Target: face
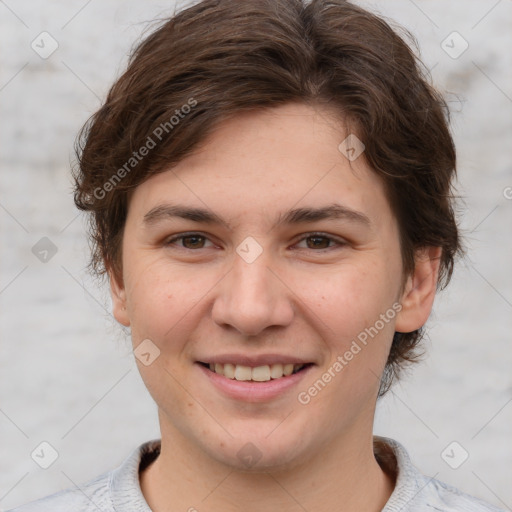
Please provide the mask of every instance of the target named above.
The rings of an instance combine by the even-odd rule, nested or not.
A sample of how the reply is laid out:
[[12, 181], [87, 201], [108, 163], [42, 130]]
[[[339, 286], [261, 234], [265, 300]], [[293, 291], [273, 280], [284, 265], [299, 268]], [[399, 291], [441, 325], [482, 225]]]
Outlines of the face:
[[[364, 163], [364, 155], [351, 162], [337, 148], [348, 134], [342, 123], [323, 110], [299, 104], [241, 114], [220, 124], [202, 146], [176, 166], [143, 182], [132, 194], [124, 233], [122, 282], [110, 279], [116, 320], [131, 328], [133, 343], [141, 376], [159, 408], [162, 436], [181, 440], [197, 453], [233, 467], [247, 468], [257, 460], [257, 467], [281, 467], [305, 461], [340, 442], [355, 442], [371, 434], [378, 385], [395, 330], [406, 332], [420, 327], [430, 312], [433, 279], [425, 279], [436, 267], [427, 256], [424, 275], [410, 276], [404, 289], [398, 227], [379, 177]], [[292, 363], [297, 372], [287, 376]]]

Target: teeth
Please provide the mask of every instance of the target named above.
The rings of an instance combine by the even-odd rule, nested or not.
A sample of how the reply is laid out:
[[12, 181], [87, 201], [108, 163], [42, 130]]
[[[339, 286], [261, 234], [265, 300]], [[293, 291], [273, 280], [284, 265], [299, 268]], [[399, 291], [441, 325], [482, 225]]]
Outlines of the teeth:
[[267, 365], [263, 366], [261, 366], [253, 368], [251, 373], [252, 379], [252, 380], [261, 382], [268, 381], [271, 379], [271, 374], [270, 367]]
[[294, 365], [292, 364], [287, 364], [283, 366], [283, 372], [285, 376], [291, 375], [292, 374], [294, 369]]
[[270, 375], [272, 379], [274, 379], [282, 377], [284, 373], [283, 370], [283, 365], [279, 364], [274, 364], [270, 366]]
[[264, 382], [290, 375], [295, 372], [301, 369], [304, 365], [300, 364], [295, 365], [291, 363], [283, 365], [281, 364], [265, 365], [256, 367], [252, 367], [241, 365], [210, 363], [209, 366], [210, 370], [218, 374], [223, 375], [228, 378], [240, 381], [253, 381]]
[[252, 380], [252, 371], [250, 367], [240, 365], [236, 365], [235, 370], [234, 379], [240, 381], [245, 381]]

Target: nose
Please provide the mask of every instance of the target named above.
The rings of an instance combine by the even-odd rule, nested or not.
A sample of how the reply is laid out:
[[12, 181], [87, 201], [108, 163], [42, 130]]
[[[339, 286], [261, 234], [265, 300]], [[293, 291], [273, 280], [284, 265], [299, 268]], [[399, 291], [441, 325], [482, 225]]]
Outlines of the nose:
[[294, 311], [292, 304], [293, 294], [281, 276], [264, 251], [255, 261], [248, 263], [236, 253], [232, 269], [219, 284], [218, 294], [213, 305], [212, 314], [213, 320], [222, 327], [230, 326], [245, 336], [255, 336], [269, 327], [285, 327], [292, 322]]

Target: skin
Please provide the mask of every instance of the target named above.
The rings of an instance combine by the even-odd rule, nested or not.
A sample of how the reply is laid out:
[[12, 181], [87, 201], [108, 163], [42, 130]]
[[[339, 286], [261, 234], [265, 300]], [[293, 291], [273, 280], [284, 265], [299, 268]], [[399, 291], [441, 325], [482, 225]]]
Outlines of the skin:
[[[351, 163], [337, 148], [349, 133], [341, 121], [323, 108], [291, 103], [281, 107], [241, 114], [221, 123], [201, 147], [174, 167], [145, 181], [133, 192], [124, 232], [121, 279], [110, 276], [114, 318], [131, 329], [134, 349], [147, 338], [159, 348], [161, 354], [148, 367], [137, 361], [142, 378], [158, 407], [162, 441], [161, 456], [140, 475], [142, 492], [153, 511], [196, 509], [202, 511], [311, 510], [380, 511], [393, 491], [394, 477], [385, 473], [373, 458], [372, 431], [379, 382], [395, 331], [410, 332], [424, 325], [430, 313], [436, 289], [440, 248], [418, 250], [414, 274], [403, 276], [397, 222], [388, 203], [381, 180], [366, 164], [363, 155]], [[267, 402], [230, 399], [214, 388], [195, 363], [206, 356], [233, 352], [251, 354], [274, 353], [298, 356], [316, 364], [298, 386]], [[320, 378], [360, 333], [398, 302], [403, 309], [305, 406], [296, 397]], [[369, 225], [349, 219], [329, 219], [295, 225], [274, 225], [278, 214], [297, 207], [319, 207], [339, 203], [368, 217]], [[229, 224], [207, 224], [179, 218], [165, 218], [147, 227], [143, 216], [157, 205], [168, 202], [209, 209]], [[264, 250], [256, 260], [248, 264], [235, 250], [250, 235]], [[247, 443], [253, 443], [262, 457], [249, 469], [236, 454]], [[172, 236], [193, 231], [205, 237], [167, 243]], [[334, 239], [310, 240], [312, 231]]]

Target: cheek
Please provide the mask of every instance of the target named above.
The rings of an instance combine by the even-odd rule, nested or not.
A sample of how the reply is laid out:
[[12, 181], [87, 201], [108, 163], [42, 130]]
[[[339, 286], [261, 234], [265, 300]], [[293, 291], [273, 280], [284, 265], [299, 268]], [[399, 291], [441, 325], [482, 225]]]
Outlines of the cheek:
[[313, 310], [324, 325], [324, 330], [329, 337], [338, 336], [340, 340], [344, 340], [355, 335], [366, 327], [373, 324], [378, 319], [380, 314], [385, 313], [392, 305], [395, 299], [398, 286], [393, 272], [385, 262], [370, 258], [366, 258], [360, 262], [342, 265], [335, 271], [331, 268], [327, 269], [321, 273], [309, 274], [306, 279], [302, 276], [298, 294], [306, 305]]
[[171, 269], [161, 261], [150, 262], [146, 261], [132, 267], [131, 279], [127, 282], [127, 303], [132, 329], [132, 336], [134, 345], [146, 338], [153, 339], [160, 347], [163, 340], [171, 336], [176, 340], [180, 339], [175, 333], [185, 321], [188, 314], [204, 293], [202, 286], [196, 279], [186, 277], [176, 268]]
[[[205, 292], [196, 275], [189, 278], [175, 268], [170, 269], [168, 264], [157, 260], [149, 263], [147, 259], [137, 265], [132, 265], [132, 277], [127, 284], [128, 309], [130, 314], [132, 343], [137, 355], [137, 346], [147, 339], [156, 345], [158, 356], [148, 366], [137, 360], [140, 375], [156, 403], [168, 402], [172, 408], [181, 409], [184, 403], [190, 402], [184, 389], [180, 386], [171, 385], [173, 392], [169, 394], [169, 382], [174, 383], [174, 378], [180, 380], [182, 369], [182, 358], [190, 348], [187, 344], [190, 335], [197, 323], [193, 313], [195, 307]], [[181, 413], [184, 419], [187, 413], [186, 407]]]
[[[309, 296], [315, 298], [311, 305], [315, 304], [314, 316], [320, 320], [316, 322], [314, 329], [319, 331], [329, 354], [324, 366], [321, 379], [333, 383], [326, 386], [326, 392], [322, 391], [314, 399], [317, 408], [332, 408], [333, 402], [342, 406], [331, 413], [342, 423], [346, 420], [346, 410], [357, 410], [374, 399], [389, 352], [393, 336], [396, 313], [396, 297], [398, 284], [392, 271], [383, 261], [375, 262], [368, 260], [361, 266], [346, 266], [334, 275], [331, 270], [328, 280], [324, 280], [323, 285], [317, 285]], [[317, 376], [302, 389], [307, 392], [309, 386], [320, 389]]]

